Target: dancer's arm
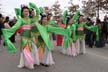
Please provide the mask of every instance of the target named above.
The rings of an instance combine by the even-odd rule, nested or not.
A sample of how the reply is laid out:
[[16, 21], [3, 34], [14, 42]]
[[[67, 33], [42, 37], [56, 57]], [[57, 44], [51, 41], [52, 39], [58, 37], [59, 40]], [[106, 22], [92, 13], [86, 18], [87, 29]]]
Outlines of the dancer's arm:
[[39, 19], [40, 12], [37, 6], [33, 3], [29, 3], [30, 8], [34, 8], [36, 12], [36, 17], [39, 21]]
[[67, 21], [66, 18], [68, 14], [68, 12], [69, 11], [65, 10], [62, 16], [62, 20], [65, 25], [66, 25]]
[[20, 18], [15, 25], [11, 28], [7, 29], [2, 29], [3, 37], [4, 42], [6, 45], [6, 47], [9, 53], [10, 52], [11, 53], [16, 52], [16, 48], [15, 47], [9, 39], [16, 31], [20, 26], [22, 24], [22, 20]]

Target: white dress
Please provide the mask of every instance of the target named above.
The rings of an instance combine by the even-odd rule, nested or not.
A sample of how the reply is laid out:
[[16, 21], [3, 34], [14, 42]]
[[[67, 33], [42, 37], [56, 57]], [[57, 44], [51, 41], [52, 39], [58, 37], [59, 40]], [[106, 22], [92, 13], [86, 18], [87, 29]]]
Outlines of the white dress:
[[55, 64], [52, 56], [52, 52], [47, 50], [49, 49], [45, 46], [44, 50], [43, 59], [42, 57], [42, 62], [40, 63], [47, 65], [51, 65]]

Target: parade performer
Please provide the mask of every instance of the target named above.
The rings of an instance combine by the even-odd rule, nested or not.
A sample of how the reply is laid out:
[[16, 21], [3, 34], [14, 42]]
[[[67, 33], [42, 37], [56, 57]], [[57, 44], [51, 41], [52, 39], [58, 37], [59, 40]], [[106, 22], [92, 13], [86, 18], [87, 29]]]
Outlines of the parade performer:
[[53, 65], [54, 63], [52, 55], [52, 48], [51, 43], [49, 38], [49, 34], [52, 33], [63, 35], [67, 37], [67, 33], [66, 35], [67, 31], [68, 30], [62, 29], [58, 28], [60, 27], [55, 27], [48, 24], [47, 14], [46, 16], [46, 14], [42, 14], [41, 17], [40, 24], [36, 24], [40, 34], [40, 36], [38, 36], [38, 40], [41, 45], [43, 49], [43, 56], [41, 62], [42, 65], [47, 66]]
[[[76, 52], [75, 43], [74, 45], [76, 38], [76, 22], [80, 12], [79, 11], [75, 11], [75, 14], [71, 17], [70, 17], [69, 21], [67, 16], [68, 14], [67, 10], [65, 11], [64, 12], [62, 19], [65, 24], [66, 24], [66, 28], [68, 31], [68, 38], [65, 38], [64, 36], [63, 45], [62, 52], [63, 54], [67, 54], [72, 56], [76, 56]], [[73, 50], [72, 51], [72, 49], [73, 49]]]
[[[48, 23], [48, 25], [55, 27], [58, 27], [56, 22], [54, 21], [53, 20], [52, 13], [48, 12], [50, 13], [47, 13]], [[56, 38], [55, 33], [50, 33], [50, 36], [49, 36], [52, 43], [52, 48], [54, 51], [54, 47]]]
[[[62, 35], [56, 35], [56, 39], [57, 43], [56, 42], [57, 46], [62, 46], [63, 39]], [[58, 16], [57, 23], [59, 27], [64, 29], [66, 26], [67, 25], [63, 24], [63, 22], [61, 18], [63, 18], [60, 16], [62, 15]]]
[[[54, 64], [53, 57], [52, 56], [52, 52], [49, 50], [48, 49], [43, 40], [41, 36], [37, 36], [39, 37], [39, 40], [43, 48], [43, 52], [44, 50], [43, 55], [41, 62], [42, 65], [48, 66]], [[47, 27], [48, 23], [46, 22], [48, 22], [47, 15], [42, 14], [41, 17], [40, 23], [43, 27], [43, 32], [45, 30], [47, 32]], [[49, 38], [49, 34], [47, 33], [47, 37]]]
[[74, 42], [76, 41], [76, 25], [72, 23], [71, 19], [70, 17], [67, 21], [67, 28], [69, 31], [69, 42], [67, 50], [67, 55], [72, 56], [76, 56], [76, 50]]
[[10, 53], [11, 52], [15, 52], [16, 50], [16, 49], [12, 43], [10, 42], [9, 37], [10, 37], [15, 33], [18, 28], [21, 28], [22, 29], [21, 34], [21, 48], [20, 61], [18, 66], [19, 68], [23, 68], [25, 66], [28, 68], [33, 69], [34, 68], [33, 63], [33, 59], [31, 55], [32, 42], [31, 37], [31, 28], [32, 26], [31, 21], [29, 17], [29, 8], [27, 7], [22, 7], [21, 12], [21, 18], [19, 18], [15, 25], [11, 28], [7, 29], [3, 29], [2, 32], [3, 30], [3, 35], [4, 41]]
[[40, 12], [36, 5], [32, 4], [34, 3], [29, 3], [30, 14], [31, 22], [35, 25], [33, 25], [31, 30], [32, 38], [33, 42], [32, 40], [32, 51], [31, 49], [32, 53], [31, 51], [32, 55], [32, 56], [34, 60], [34, 64], [40, 65], [40, 60], [39, 57], [40, 59], [40, 54], [38, 50], [38, 48], [41, 49], [37, 46], [38, 40], [38, 33], [39, 33], [37, 28], [35, 24], [37, 24], [39, 22], [39, 18]]
[[98, 30], [99, 32], [98, 27], [99, 26], [87, 26], [83, 19], [83, 15], [80, 15], [78, 19], [78, 24], [76, 24], [77, 26], [76, 32], [77, 34], [77, 43], [76, 41], [77, 45], [77, 54], [82, 54], [80, 53], [85, 54], [86, 52], [85, 43], [85, 39], [84, 28], [85, 28], [91, 31], [96, 32], [97, 40], [99, 39], [98, 34], [99, 36], [98, 32], [99, 34]]

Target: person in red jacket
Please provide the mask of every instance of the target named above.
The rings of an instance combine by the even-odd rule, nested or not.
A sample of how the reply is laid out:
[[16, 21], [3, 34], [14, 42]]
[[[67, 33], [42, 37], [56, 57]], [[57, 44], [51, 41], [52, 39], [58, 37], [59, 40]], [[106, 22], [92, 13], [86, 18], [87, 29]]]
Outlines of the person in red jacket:
[[[62, 46], [62, 43], [63, 39], [61, 35], [56, 35], [57, 43], [56, 41], [57, 45], [58, 46]], [[62, 23], [61, 18], [62, 17], [58, 17], [57, 23], [60, 28], [65, 28], [66, 27], [65, 24]]]

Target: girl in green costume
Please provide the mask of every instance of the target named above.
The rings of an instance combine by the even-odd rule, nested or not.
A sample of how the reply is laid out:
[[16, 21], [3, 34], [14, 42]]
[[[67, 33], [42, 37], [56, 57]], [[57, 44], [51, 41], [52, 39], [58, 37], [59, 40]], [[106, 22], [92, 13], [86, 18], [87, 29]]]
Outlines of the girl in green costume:
[[[67, 54], [70, 55], [76, 56], [76, 55], [80, 53], [78, 52], [82, 52], [80, 51], [81, 49], [84, 54], [86, 52], [85, 49], [85, 43], [84, 38], [85, 40], [84, 35], [84, 28], [85, 28], [94, 32], [96, 32], [97, 39], [98, 41], [98, 27], [96, 26], [88, 26], [83, 22], [83, 18], [82, 17], [84, 16], [80, 16], [80, 12], [76, 10], [75, 13], [71, 19], [71, 21], [69, 21], [73, 24], [69, 26], [67, 26], [68, 33], [66, 34], [68, 34], [68, 38], [65, 38], [64, 36], [64, 42], [63, 46], [64, 44], [62, 51], [63, 54], [69, 53]], [[77, 22], [78, 16], [79, 18], [79, 25]], [[72, 43], [69, 48], [68, 49], [68, 45], [71, 43]], [[68, 50], [66, 53], [66, 48]], [[81, 45], [80, 47], [80, 43], [81, 41]], [[65, 22], [65, 17], [64, 20]]]
[[[48, 66], [54, 64], [53, 57], [52, 57], [52, 46], [51, 46], [51, 43], [49, 38], [49, 33], [52, 33], [52, 32], [57, 34], [63, 35], [67, 37], [67, 30], [64, 29], [62, 29], [58, 27], [54, 27], [48, 24], [48, 19], [47, 19], [47, 15], [44, 15], [43, 14], [41, 16], [40, 24], [37, 24], [37, 27], [39, 29], [39, 33], [40, 33], [39, 39], [38, 39], [41, 45], [43, 46], [43, 51], [44, 51], [41, 63], [42, 65]], [[42, 24], [40, 25], [40, 24]], [[42, 26], [41, 26], [42, 25]]]
[[77, 31], [77, 53], [80, 54], [81, 52], [85, 54], [86, 50], [85, 49], [85, 40], [84, 27], [83, 16], [80, 16], [78, 20], [79, 24], [78, 22]]
[[21, 12], [21, 17], [23, 18], [19, 18], [15, 25], [11, 28], [7, 29], [3, 29], [2, 32], [3, 30], [3, 37], [6, 44], [7, 49], [8, 47], [9, 52], [15, 52], [16, 50], [16, 49], [13, 44], [9, 41], [9, 37], [10, 37], [15, 33], [18, 28], [21, 28], [22, 29], [21, 34], [21, 48], [20, 61], [18, 66], [19, 68], [23, 68], [24, 66], [30, 69], [33, 69], [34, 68], [33, 63], [33, 59], [31, 53], [32, 44], [31, 35], [31, 27], [32, 29], [31, 19], [29, 17], [29, 8], [27, 7], [22, 7]]
[[[40, 61], [42, 64], [47, 66], [50, 65], [54, 64], [54, 63], [52, 56], [52, 52], [51, 54], [52, 48], [51, 43], [49, 37], [49, 33], [48, 35], [49, 31], [51, 33], [52, 32], [57, 34], [66, 35], [68, 35], [64, 33], [66, 33], [66, 30], [55, 27], [54, 28], [55, 24], [53, 21], [48, 21], [48, 19], [46, 15], [42, 15], [41, 17], [40, 24], [36, 23], [36, 26], [39, 32], [40, 36], [38, 36], [38, 41], [40, 46], [41, 45], [43, 48], [43, 53], [44, 51], [43, 56], [41, 61]], [[35, 8], [35, 4], [31, 3], [30, 5], [34, 8]]]
[[[33, 64], [34, 66], [33, 61], [33, 59], [31, 54], [32, 46], [32, 41], [31, 37], [32, 39], [31, 34], [31, 28], [32, 26], [31, 21], [29, 17], [29, 9], [27, 7], [23, 7], [21, 11], [21, 15], [22, 19], [21, 17], [21, 22], [19, 23], [22, 29], [21, 36], [21, 52], [22, 50], [20, 58], [20, 62], [18, 66], [20, 68], [24, 67], [25, 66], [31, 69], [35, 68], [34, 67]], [[24, 52], [24, 49], [27, 49], [30, 56], [32, 60], [32, 62], [30, 65], [27, 60], [26, 55]], [[18, 19], [18, 21], [19, 21], [19, 20]], [[17, 24], [17, 23], [16, 22], [16, 24]]]
[[[39, 51], [40, 47], [39, 49], [39, 43], [38, 38], [39, 32], [35, 24], [37, 24], [39, 22], [39, 18], [40, 12], [37, 6], [33, 3], [29, 3], [29, 6], [31, 11], [30, 14], [31, 12], [30, 18], [31, 16], [31, 20], [34, 25], [33, 25], [31, 30], [33, 43], [32, 44], [33, 48], [32, 51], [32, 55], [34, 60], [34, 64], [40, 65], [40, 57], [39, 53], [40, 55]], [[38, 44], [38, 45], [37, 46], [37, 44]]]
[[76, 40], [76, 25], [75, 24], [77, 19], [79, 15], [79, 11], [75, 11], [75, 13], [72, 18], [70, 16], [66, 16], [68, 15], [67, 9], [65, 12], [64, 10], [64, 13], [62, 17], [63, 22], [66, 24], [66, 28], [68, 31], [67, 35], [68, 33], [68, 38], [65, 38], [64, 36], [64, 41], [63, 45], [64, 45], [62, 49], [62, 53], [65, 54], [69, 55], [70, 56], [76, 56], [76, 51], [75, 44], [74, 44]]
[[[37, 43], [39, 48], [38, 51], [39, 52], [39, 58], [41, 63], [45, 65], [51, 65], [54, 64], [53, 58], [52, 58], [52, 54], [51, 51], [48, 51], [48, 48], [46, 46], [42, 37], [41, 37], [41, 35], [39, 35], [40, 34], [38, 30], [36, 30], [37, 29], [37, 27], [34, 27], [32, 28], [32, 33], [37, 36], [35, 36], [38, 41]], [[32, 3], [29, 3], [29, 5], [31, 8], [34, 8], [36, 10], [36, 16], [35, 17], [34, 10], [32, 10], [32, 14], [34, 17], [32, 17], [33, 22], [37, 22], [38, 23], [38, 20], [39, 20], [39, 14], [41, 14], [41, 13], [39, 13], [39, 10], [37, 9], [36, 5]], [[53, 21], [47, 21], [47, 19], [45, 21], [44, 16], [41, 17], [41, 20], [40, 20], [41, 22], [40, 23], [43, 26], [44, 29], [46, 29], [46, 25], [45, 25], [47, 23], [47, 24], [52, 26], [55, 23]], [[43, 53], [41, 53], [42, 51]], [[47, 18], [47, 16], [46, 17]], [[44, 49], [42, 50], [42, 49]], [[47, 21], [47, 22], [46, 21]], [[49, 61], [48, 61], [49, 60]]]
[[34, 62], [34, 64], [35, 64], [39, 65], [40, 63], [39, 59], [38, 48], [37, 50], [38, 46], [37, 48], [38, 36], [38, 30], [35, 24], [38, 23], [38, 15], [39, 15], [37, 10], [35, 14], [35, 10], [33, 8], [31, 11], [31, 20], [34, 25], [33, 25], [31, 30], [32, 40], [32, 51], [31, 49], [32, 53], [31, 51]]
[[67, 20], [68, 23], [67, 28], [69, 31], [69, 38], [68, 42], [67, 55], [72, 56], [76, 56], [76, 50], [74, 42], [75, 42], [76, 38], [76, 28], [75, 23], [74, 25], [71, 21], [71, 19]]
[[77, 38], [76, 44], [77, 46], [77, 54], [85, 54], [86, 52], [85, 43], [85, 39], [84, 28], [85, 28], [91, 31], [96, 32], [97, 39], [96, 37], [97, 41], [98, 39], [98, 26], [87, 26], [86, 23], [84, 23], [83, 15], [80, 15], [78, 19], [78, 24], [76, 24], [77, 28], [76, 30]]
[[[43, 43], [43, 47], [44, 51], [42, 61], [41, 60], [42, 65], [48, 66], [54, 64], [53, 57], [52, 56], [52, 52], [48, 50], [47, 46]], [[40, 23], [46, 30], [47, 31], [48, 22], [47, 15], [41, 15], [41, 18]], [[49, 37], [49, 34], [48, 35]], [[40, 36], [40, 38], [41, 38], [41, 37]], [[42, 40], [41, 39], [41, 41], [42, 41]]]

